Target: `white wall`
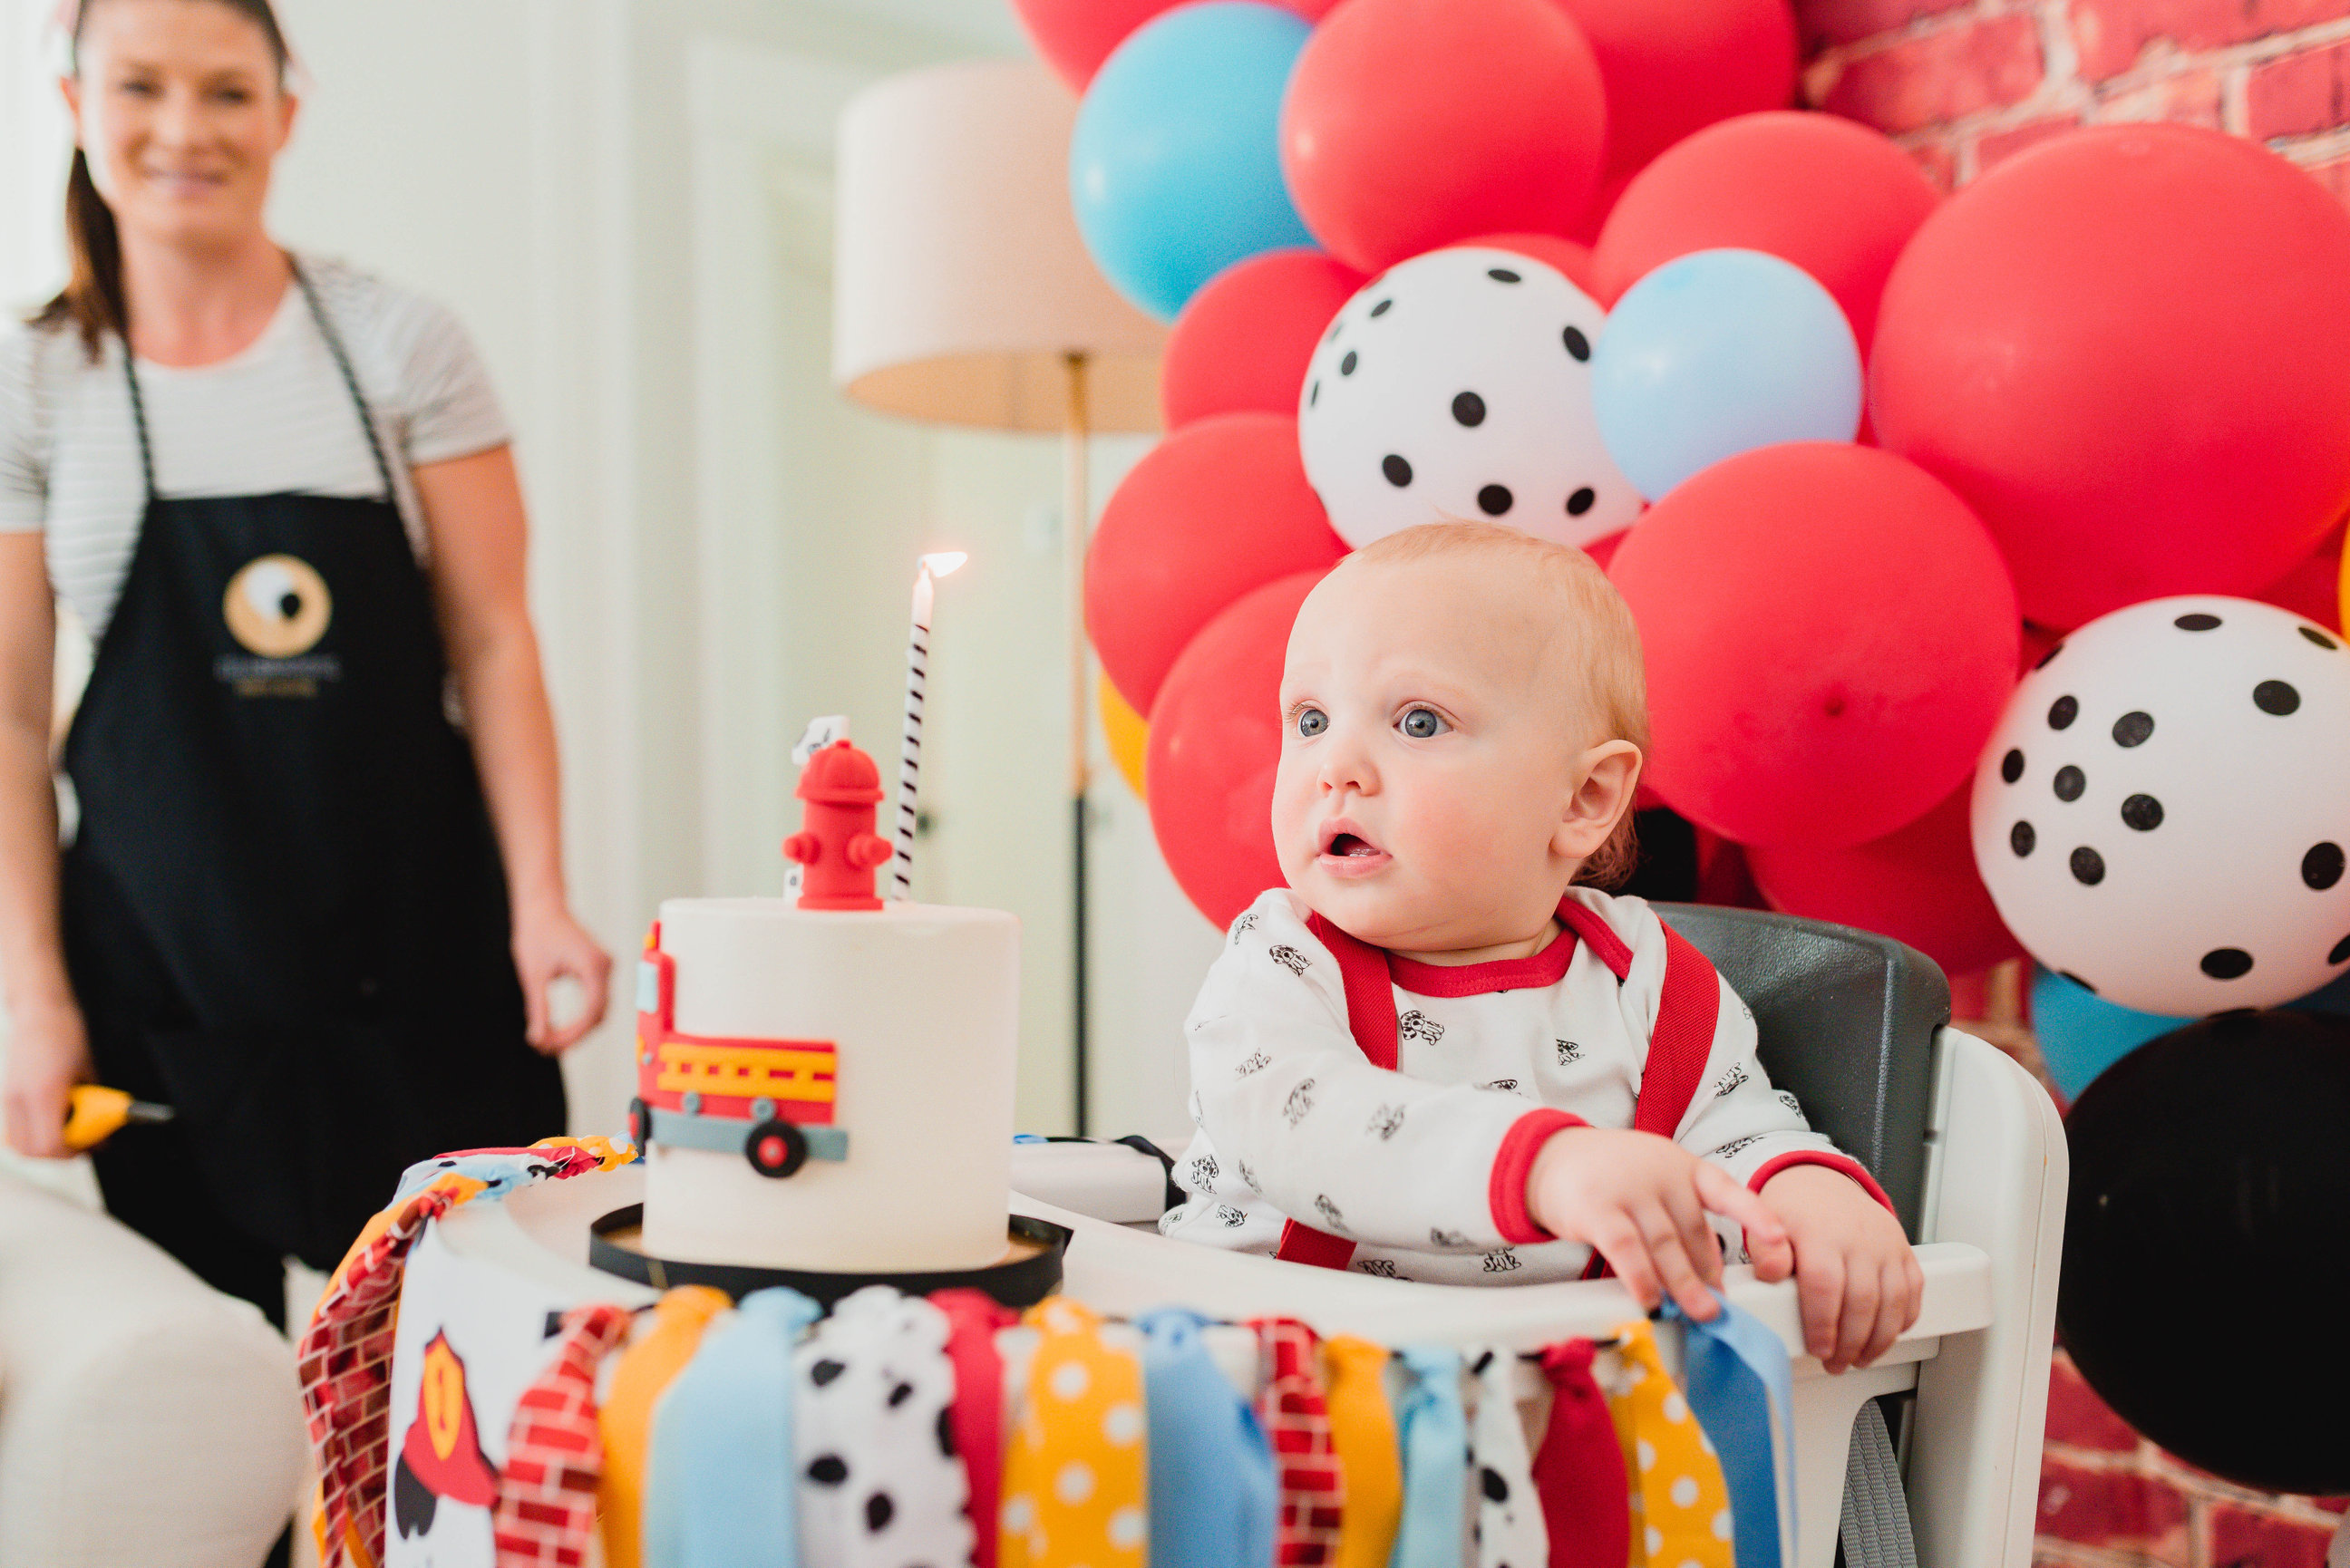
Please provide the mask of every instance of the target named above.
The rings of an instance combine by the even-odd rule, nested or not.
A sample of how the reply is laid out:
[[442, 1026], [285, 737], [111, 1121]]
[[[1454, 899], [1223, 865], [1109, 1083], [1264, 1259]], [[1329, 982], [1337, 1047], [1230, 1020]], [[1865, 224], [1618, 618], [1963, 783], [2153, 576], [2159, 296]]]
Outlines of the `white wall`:
[[[1022, 1123], [1052, 1133], [1069, 1126], [1065, 726], [1056, 442], [896, 424], [844, 406], [827, 384], [831, 100], [868, 78], [927, 62], [1020, 47], [1002, 0], [865, 0], [853, 10], [765, 0], [411, 0], [395, 7], [279, 0], [306, 74], [307, 101], [272, 213], [288, 242], [343, 254], [450, 303], [475, 335], [515, 422], [534, 519], [534, 593], [563, 741], [575, 902], [625, 964], [660, 897], [776, 889], [776, 842], [793, 818], [785, 751], [806, 716], [845, 710], [877, 753], [896, 734], [910, 562], [920, 548], [967, 548], [973, 563], [941, 589], [925, 772], [924, 896], [1014, 909], [1024, 921]], [[1185, 1126], [1180, 1018], [1216, 942], [1159, 864], [1143, 809], [1106, 766], [1095, 794], [1096, 1128], [1172, 1134]], [[64, 140], [27, 50], [48, 0], [0, 0], [0, 295], [26, 299], [55, 278], [54, 209]], [[629, 1085], [625, 987], [615, 1019], [567, 1064], [580, 1128], [616, 1126]], [[1144, 446], [1131, 440], [1098, 443], [1097, 500]]]

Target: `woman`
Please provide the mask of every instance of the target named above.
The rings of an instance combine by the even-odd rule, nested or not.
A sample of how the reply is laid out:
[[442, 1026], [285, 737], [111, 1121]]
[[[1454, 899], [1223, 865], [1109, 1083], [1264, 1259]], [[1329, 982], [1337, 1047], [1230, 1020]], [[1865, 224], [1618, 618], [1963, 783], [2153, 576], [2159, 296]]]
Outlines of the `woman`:
[[[174, 1123], [118, 1133], [95, 1157], [108, 1208], [213, 1283], [284, 1321], [283, 1255], [329, 1268], [410, 1161], [451, 1148], [525, 1142], [564, 1129], [557, 1054], [600, 1021], [609, 961], [570, 914], [560, 868], [556, 744], [525, 593], [525, 518], [505, 427], [467, 340], [446, 313], [353, 269], [279, 248], [262, 222], [273, 163], [295, 121], [285, 42], [267, 0], [85, 0], [64, 95], [78, 132], [67, 202], [73, 278], [58, 298], [0, 343], [0, 974], [7, 1005], [5, 1136], [21, 1153], [57, 1157], [69, 1086], [93, 1079], [176, 1107]], [[94, 670], [64, 748], [79, 823], [62, 856], [49, 755], [54, 597], [70, 603], [98, 639]], [[587, 1004], [557, 1025], [547, 992], [568, 976]]]

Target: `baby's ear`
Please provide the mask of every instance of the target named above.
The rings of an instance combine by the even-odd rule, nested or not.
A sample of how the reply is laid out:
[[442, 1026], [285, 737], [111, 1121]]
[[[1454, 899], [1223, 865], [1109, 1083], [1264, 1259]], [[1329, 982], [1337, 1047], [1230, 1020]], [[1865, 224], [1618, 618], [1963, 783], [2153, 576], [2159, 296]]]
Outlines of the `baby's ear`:
[[1589, 749], [1576, 759], [1576, 781], [1553, 837], [1556, 852], [1579, 862], [1598, 851], [1631, 807], [1643, 761], [1639, 749], [1627, 741], [1611, 740]]

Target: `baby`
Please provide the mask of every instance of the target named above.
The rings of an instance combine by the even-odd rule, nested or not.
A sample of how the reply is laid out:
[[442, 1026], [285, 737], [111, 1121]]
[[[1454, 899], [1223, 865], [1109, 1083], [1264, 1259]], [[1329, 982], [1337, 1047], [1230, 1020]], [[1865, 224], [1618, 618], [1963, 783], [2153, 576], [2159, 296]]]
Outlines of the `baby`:
[[1761, 1279], [1797, 1278], [1806, 1347], [1833, 1371], [1873, 1362], [1916, 1317], [1922, 1279], [1901, 1229], [1866, 1170], [1809, 1129], [1793, 1097], [1774, 1092], [1758, 1059], [1752, 1012], [1643, 901], [1589, 887], [1629, 869], [1630, 809], [1648, 738], [1641, 655], [1628, 607], [1584, 554], [1496, 525], [1461, 523], [1408, 529], [1352, 555], [1307, 597], [1291, 634], [1282, 687], [1284, 732], [1271, 820], [1286, 887], [1263, 893], [1236, 921], [1187, 1022], [1199, 1133], [1177, 1175], [1192, 1197], [1160, 1221], [1167, 1235], [1404, 1279], [1459, 1283], [1571, 1280], [1607, 1264], [1646, 1307], [1668, 1293], [1696, 1319], [1712, 1318], [1722, 1256], [1709, 1211], [1738, 1227]]

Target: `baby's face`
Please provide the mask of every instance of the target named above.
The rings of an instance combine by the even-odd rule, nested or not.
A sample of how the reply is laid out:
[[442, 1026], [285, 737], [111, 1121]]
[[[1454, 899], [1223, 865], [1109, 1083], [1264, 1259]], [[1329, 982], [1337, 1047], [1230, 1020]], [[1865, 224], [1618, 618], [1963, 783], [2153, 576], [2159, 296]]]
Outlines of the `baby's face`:
[[1567, 667], [1568, 640], [1557, 635], [1555, 599], [1487, 558], [1461, 554], [1389, 565], [1341, 566], [1309, 595], [1292, 629], [1282, 687], [1285, 732], [1273, 804], [1273, 829], [1284, 877], [1313, 909], [1366, 942], [1407, 952], [1446, 953], [1516, 941], [1543, 929], [1579, 864], [1607, 836], [1573, 811], [1597, 742], [1582, 672]]

